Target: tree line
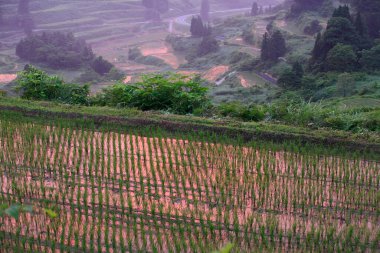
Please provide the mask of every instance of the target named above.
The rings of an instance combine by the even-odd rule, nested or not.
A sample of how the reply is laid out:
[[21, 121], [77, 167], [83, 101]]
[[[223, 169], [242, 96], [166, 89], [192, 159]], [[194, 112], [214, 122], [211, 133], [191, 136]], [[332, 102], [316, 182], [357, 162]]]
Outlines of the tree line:
[[113, 67], [113, 65], [101, 57], [96, 57], [92, 50], [92, 48], [83, 40], [75, 38], [72, 33], [50, 32], [44, 32], [41, 34], [32, 34], [21, 40], [16, 47], [16, 55], [22, 59], [35, 63], [45, 64], [52, 68], [64, 68], [69, 69], [81, 67], [91, 67], [96, 72], [101, 75], [108, 73]]

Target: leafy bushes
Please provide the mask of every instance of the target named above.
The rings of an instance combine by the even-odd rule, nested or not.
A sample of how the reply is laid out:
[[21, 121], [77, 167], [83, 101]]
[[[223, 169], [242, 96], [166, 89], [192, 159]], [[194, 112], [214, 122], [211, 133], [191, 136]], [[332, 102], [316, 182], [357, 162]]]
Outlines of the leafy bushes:
[[129, 49], [128, 55], [128, 59], [131, 60], [132, 60], [138, 63], [146, 65], [159, 66], [164, 66], [168, 64], [163, 60], [154, 56], [149, 56], [151, 55], [145, 56], [143, 55], [138, 47], [134, 47], [134, 48]]
[[304, 33], [308, 35], [313, 35], [319, 32], [323, 29], [322, 25], [320, 25], [320, 22], [318, 20], [315, 20], [311, 21], [306, 27], [305, 25], [304, 32]]
[[33, 34], [24, 39], [19, 42], [16, 48], [16, 55], [22, 59], [35, 63], [41, 63], [55, 69], [64, 68], [70, 69], [87, 66], [92, 67], [98, 74], [103, 75], [107, 73], [112, 69], [113, 65], [101, 57], [96, 58], [90, 46], [87, 45], [85, 41], [75, 38], [72, 33], [63, 33], [59, 32], [47, 33], [45, 32], [41, 34]]
[[256, 121], [281, 122], [287, 124], [308, 127], [328, 127], [334, 129], [356, 132], [371, 131], [380, 131], [380, 110], [372, 108], [370, 109], [341, 109], [327, 104], [306, 102], [301, 99], [294, 97], [289, 99], [283, 98], [269, 105], [244, 105], [238, 102], [233, 102], [222, 104], [217, 108], [217, 112], [220, 116], [236, 118], [245, 121]]
[[16, 55], [25, 60], [33, 62], [44, 63], [53, 68], [72, 68], [79, 67], [86, 63], [90, 62], [95, 58], [91, 48], [84, 42], [86, 41], [76, 39], [71, 33], [66, 34], [58, 32], [50, 33], [45, 33], [45, 32], [40, 35], [36, 34], [31, 35], [19, 42], [16, 48]]
[[99, 105], [103, 105], [123, 107], [135, 107], [144, 110], [162, 110], [180, 114], [188, 114], [207, 106], [209, 104], [209, 100], [206, 95], [207, 91], [207, 88], [201, 86], [197, 79], [189, 79], [176, 75], [167, 76], [161, 75], [157, 75], [155, 76], [144, 76], [141, 82], [131, 85], [117, 84], [105, 90], [104, 93], [95, 98], [94, 103]]
[[110, 72], [110, 71], [113, 67], [113, 65], [109, 62], [106, 60], [105, 60], [100, 56], [96, 58], [95, 58], [91, 64], [92, 69], [97, 73], [101, 75], [104, 75]]
[[221, 104], [218, 108], [218, 110], [219, 114], [225, 117], [227, 116], [236, 118], [247, 121], [261, 121], [263, 120], [265, 116], [265, 112], [263, 108], [263, 107], [255, 105], [246, 106], [241, 104], [237, 102], [231, 102], [229, 103]]
[[210, 53], [215, 52], [217, 52], [219, 49], [219, 45], [215, 38], [211, 36], [204, 36], [198, 48], [198, 56], [203, 56]]
[[71, 104], [79, 104], [84, 105], [88, 104], [89, 86], [87, 85], [81, 86], [74, 84], [65, 84], [62, 79], [56, 76], [49, 77], [46, 73], [31, 66], [28, 66], [25, 70], [19, 74], [17, 81], [19, 85], [18, 87], [22, 92], [22, 98], [33, 100], [39, 100], [56, 101]]
[[362, 56], [360, 60], [360, 62], [363, 66], [365, 69], [372, 70], [380, 70], [380, 44], [375, 46], [369, 50], [363, 50], [362, 52]]

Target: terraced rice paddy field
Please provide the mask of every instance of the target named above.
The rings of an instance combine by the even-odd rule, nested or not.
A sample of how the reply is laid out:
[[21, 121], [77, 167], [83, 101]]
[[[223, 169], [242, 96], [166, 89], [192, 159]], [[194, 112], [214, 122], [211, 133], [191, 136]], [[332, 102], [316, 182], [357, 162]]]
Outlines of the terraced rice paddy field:
[[[210, 252], [230, 242], [234, 244], [233, 252], [311, 252], [379, 252], [380, 232], [380, 189], [379, 160], [365, 160], [361, 155], [345, 151], [336, 156], [322, 155], [320, 148], [306, 148], [295, 145], [290, 149], [290, 143], [278, 145], [260, 142], [248, 142], [224, 136], [207, 134], [199, 132], [170, 134], [158, 128], [101, 127], [86, 122], [69, 124], [64, 120], [39, 122], [2, 116], [0, 120], [0, 203], [32, 204], [33, 214], [22, 213], [18, 221], [6, 215], [0, 219], [0, 245], [3, 252]], [[42, 208], [47, 208], [58, 214], [54, 218], [46, 214]]]

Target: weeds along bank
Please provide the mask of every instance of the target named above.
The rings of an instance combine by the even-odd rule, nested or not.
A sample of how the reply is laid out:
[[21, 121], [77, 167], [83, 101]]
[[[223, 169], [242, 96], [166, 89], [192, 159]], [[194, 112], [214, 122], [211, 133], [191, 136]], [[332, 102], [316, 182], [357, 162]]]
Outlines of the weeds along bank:
[[18, 220], [8, 216], [0, 217], [0, 240], [3, 250], [14, 252], [30, 251], [87, 252], [209, 252], [229, 242], [234, 243], [234, 252], [271, 251], [303, 252], [308, 251], [333, 252], [343, 250], [375, 252], [379, 250], [379, 191], [380, 185], [379, 160], [366, 160], [362, 154], [340, 149], [335, 156], [323, 154], [319, 146], [302, 146], [285, 142], [277, 145], [261, 142], [245, 142], [241, 139], [198, 132], [178, 132], [172, 135], [158, 127], [128, 127], [112, 128], [102, 127], [89, 120], [85, 121], [61, 119], [38, 121], [29, 118], [2, 113], [0, 117], [0, 202], [8, 205], [14, 203], [29, 204], [33, 205], [33, 214], [21, 213]]

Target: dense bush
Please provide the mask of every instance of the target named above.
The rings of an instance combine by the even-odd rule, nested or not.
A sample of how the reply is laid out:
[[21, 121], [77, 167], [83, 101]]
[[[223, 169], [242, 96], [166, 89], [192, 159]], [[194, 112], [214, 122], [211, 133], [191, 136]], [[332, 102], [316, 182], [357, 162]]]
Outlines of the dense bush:
[[110, 71], [113, 67], [113, 64], [104, 59], [102, 58], [104, 57], [99, 56], [92, 61], [91, 66], [93, 70], [97, 73], [101, 75], [104, 75], [110, 72]]
[[253, 45], [255, 42], [254, 38], [254, 34], [251, 28], [250, 27], [246, 27], [242, 32], [242, 38], [244, 41], [245, 42], [251, 45]]
[[141, 82], [131, 85], [117, 84], [105, 90], [103, 94], [99, 95], [94, 101], [94, 104], [123, 107], [135, 107], [144, 110], [162, 110], [169, 111], [174, 113], [183, 114], [193, 113], [194, 110], [199, 109], [208, 105], [209, 101], [206, 94], [207, 92], [207, 88], [201, 86], [199, 82], [195, 78], [191, 79], [176, 75], [167, 76], [161, 75], [157, 75], [153, 76], [144, 76]]
[[215, 52], [217, 52], [219, 49], [219, 45], [217, 41], [214, 37], [210, 36], [204, 36], [198, 48], [198, 56], [203, 56], [210, 53]]
[[259, 121], [263, 120], [265, 116], [265, 112], [263, 108], [263, 107], [255, 105], [246, 106], [238, 102], [229, 102], [231, 103], [227, 103], [221, 104], [218, 108], [218, 110], [219, 114], [225, 117], [232, 117], [247, 121]]
[[320, 22], [318, 20], [315, 20], [311, 21], [306, 27], [305, 25], [304, 32], [304, 33], [308, 35], [313, 35], [319, 32], [323, 29], [322, 25], [320, 25]]
[[380, 44], [375, 46], [369, 50], [363, 50], [362, 53], [362, 58], [361, 56], [360, 62], [365, 69], [372, 70], [380, 70]]
[[203, 23], [202, 17], [198, 16], [197, 17], [193, 17], [191, 21], [190, 31], [193, 37], [200, 37], [207, 36], [211, 35], [211, 27], [208, 25]]
[[38, 63], [43, 63], [54, 68], [75, 68], [91, 62], [95, 58], [91, 48], [82, 40], [77, 39], [70, 33], [67, 34], [58, 32], [50, 33], [45, 33], [31, 35], [19, 42], [16, 48], [16, 55], [25, 60]]
[[35, 100], [40, 100], [55, 101], [72, 104], [80, 104], [84, 105], [88, 104], [89, 89], [88, 85], [81, 86], [74, 84], [65, 84], [63, 80], [56, 76], [49, 77], [46, 73], [31, 66], [27, 66], [23, 72], [19, 73], [17, 81], [18, 83], [18, 88], [22, 93], [21, 97], [26, 99]]

